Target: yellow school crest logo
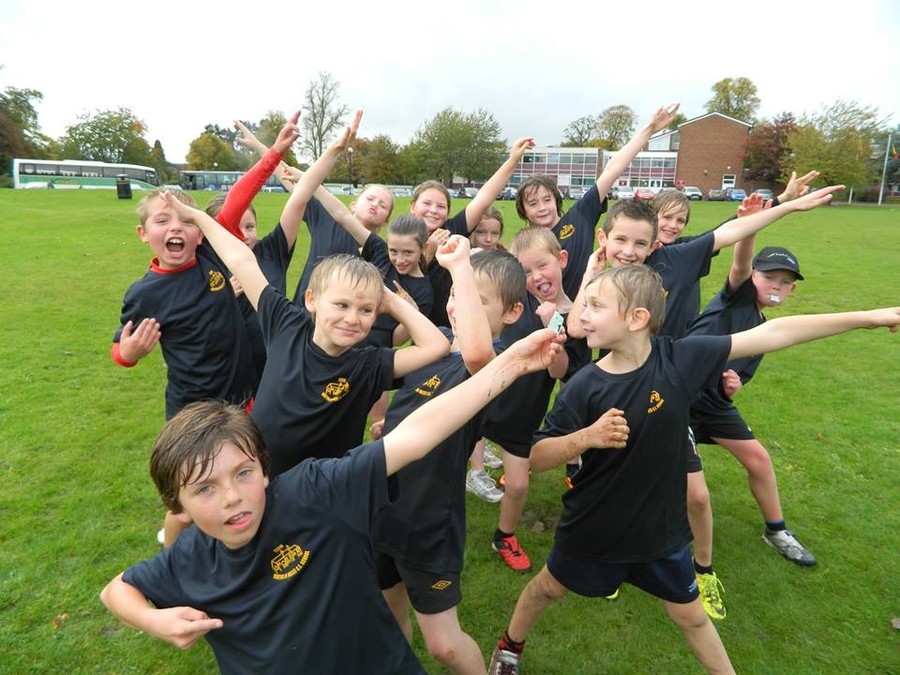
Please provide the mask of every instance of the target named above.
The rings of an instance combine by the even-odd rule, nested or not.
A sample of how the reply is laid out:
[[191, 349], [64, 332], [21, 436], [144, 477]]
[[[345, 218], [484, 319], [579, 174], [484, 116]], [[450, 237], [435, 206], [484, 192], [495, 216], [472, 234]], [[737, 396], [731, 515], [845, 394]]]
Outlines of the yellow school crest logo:
[[310, 556], [310, 551], [304, 549], [298, 545], [288, 545], [282, 544], [277, 546], [273, 549], [274, 555], [270, 563], [273, 573], [273, 578], [278, 581], [285, 580], [294, 576], [300, 572], [306, 565]]
[[336, 382], [329, 383], [321, 395], [324, 400], [330, 403], [333, 403], [338, 401], [345, 397], [350, 391], [350, 384], [346, 378], [339, 378]]
[[209, 290], [212, 292], [217, 292], [223, 290], [226, 285], [226, 280], [224, 275], [220, 272], [212, 269], [209, 273]]
[[567, 239], [573, 235], [575, 231], [575, 226], [572, 224], [566, 224], [560, 229], [559, 234], [559, 240]]
[[429, 397], [433, 396], [435, 392], [441, 383], [441, 379], [436, 375], [434, 375], [417, 387], [416, 386], [415, 391], [419, 396]]
[[647, 410], [647, 414], [652, 414], [661, 408], [664, 404], [664, 400], [658, 392], [654, 390], [650, 392], [649, 399], [649, 406]]

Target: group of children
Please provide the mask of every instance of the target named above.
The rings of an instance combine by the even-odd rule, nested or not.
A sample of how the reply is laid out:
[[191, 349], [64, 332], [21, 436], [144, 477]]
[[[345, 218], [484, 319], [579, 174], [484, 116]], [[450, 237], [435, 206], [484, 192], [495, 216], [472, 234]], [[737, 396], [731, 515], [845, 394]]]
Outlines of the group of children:
[[[616, 202], [596, 233], [608, 190], [652, 134], [668, 126], [678, 106], [661, 109], [610, 162], [591, 189], [565, 214], [553, 179], [538, 176], [520, 185], [515, 208], [527, 224], [505, 251], [499, 244], [503, 217], [490, 207], [533, 139], [517, 140], [508, 158], [464, 210], [449, 219], [450, 196], [441, 182], [428, 181], [415, 189], [409, 214], [390, 222], [385, 240], [377, 233], [393, 212], [393, 196], [382, 186], [367, 186], [349, 209], [320, 186], [339, 156], [353, 142], [361, 114], [305, 173], [279, 163], [297, 132], [296, 114], [268, 150], [241, 127], [243, 142], [260, 151], [261, 160], [223, 199], [203, 213], [184, 192], [155, 191], [141, 201], [138, 233], [156, 255], [146, 276], [128, 290], [112, 354], [118, 364], [132, 366], [160, 343], [169, 372], [165, 425], [152, 452], [151, 473], [168, 511], [164, 551], [116, 576], [100, 594], [104, 604], [123, 622], [184, 648], [206, 637], [223, 673], [294, 671], [300, 658], [321, 672], [422, 673], [410, 646], [412, 609], [429, 652], [454, 673], [486, 673], [482, 650], [459, 624], [470, 457], [477, 471], [482, 437], [499, 445], [505, 481], [492, 547], [513, 570], [529, 571], [532, 563], [514, 533], [527, 497], [529, 474], [566, 464], [569, 482], [552, 552], [523, 592], [490, 661], [490, 673], [518, 673], [526, 636], [546, 608], [568, 590], [587, 596], [613, 597], [625, 581], [661, 599], [698, 658], [710, 672], [732, 672], [730, 661], [709, 617], [725, 618], [720, 584], [711, 567], [712, 523], [705, 483], [692, 493], [689, 467], [699, 463], [690, 428], [700, 442], [718, 442], [742, 460], [766, 521], [765, 540], [795, 562], [796, 539], [786, 530], [768, 456], [741, 418], [730, 397], [751, 377], [763, 353], [856, 328], [898, 325], [900, 309], [776, 319], [765, 323], [760, 310], [782, 303], [801, 274], [795, 256], [775, 247], [753, 256], [753, 235], [786, 214], [826, 204], [840, 185], [804, 195], [810, 175], [792, 181], [776, 207], [748, 198], [738, 217], [688, 242], [676, 241], [688, 218], [689, 203]], [[251, 198], [273, 170], [292, 189], [277, 227], [258, 240]], [[699, 317], [699, 283], [717, 250], [734, 244], [734, 260], [724, 289]], [[309, 257], [293, 302], [286, 297], [286, 272], [302, 217], [312, 236]], [[565, 383], [548, 411], [556, 380]], [[373, 440], [363, 444], [367, 418]]]

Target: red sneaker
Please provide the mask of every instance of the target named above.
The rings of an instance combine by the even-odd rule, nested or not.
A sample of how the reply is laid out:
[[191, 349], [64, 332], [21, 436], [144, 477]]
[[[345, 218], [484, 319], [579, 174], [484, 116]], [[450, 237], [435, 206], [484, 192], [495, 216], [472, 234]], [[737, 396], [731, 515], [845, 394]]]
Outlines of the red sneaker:
[[531, 571], [531, 563], [529, 558], [519, 544], [515, 535], [512, 535], [503, 539], [492, 541], [492, 549], [498, 553], [506, 564], [512, 569], [517, 572], [525, 573]]

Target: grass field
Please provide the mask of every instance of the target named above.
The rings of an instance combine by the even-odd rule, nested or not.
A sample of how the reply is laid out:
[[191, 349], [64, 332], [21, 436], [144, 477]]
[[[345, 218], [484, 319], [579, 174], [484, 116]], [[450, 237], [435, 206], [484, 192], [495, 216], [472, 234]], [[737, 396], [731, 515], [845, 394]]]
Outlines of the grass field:
[[[164, 418], [165, 368], [158, 349], [131, 371], [112, 364], [108, 353], [126, 287], [145, 271], [151, 254], [134, 234], [136, 201], [117, 201], [114, 191], [0, 191], [3, 340], [0, 344], [0, 518], [0, 673], [192, 673], [216, 672], [206, 645], [184, 652], [120, 625], [100, 604], [97, 591], [127, 565], [156, 553], [155, 535], [163, 512], [147, 472], [149, 451]], [[702, 446], [716, 519], [715, 563], [726, 588], [729, 616], [718, 627], [738, 672], [761, 674], [800, 673], [900, 673], [900, 632], [891, 629], [891, 618], [900, 615], [900, 460], [899, 337], [883, 330], [858, 332], [768, 356], [755, 379], [738, 397], [741, 409], [773, 456], [788, 523], [819, 558], [819, 566], [803, 570], [785, 561], [760, 541], [761, 521], [739, 464], [719, 448]], [[758, 245], [783, 244], [798, 254], [806, 278], [787, 305], [768, 316], [885, 306], [900, 303], [900, 207], [834, 207], [788, 217], [760, 235]], [[547, 612], [530, 637], [523, 668], [530, 674], [696, 673], [701, 670], [657, 601], [627, 586], [617, 602], [588, 601], [572, 596]], [[468, 541], [461, 622], [488, 655], [507, 622], [516, 599], [528, 578], [505, 569], [489, 548], [498, 507], [470, 497]], [[542, 564], [550, 548], [562, 488], [561, 470], [535, 475], [519, 537], [536, 566]], [[719, 203], [696, 203], [688, 232], [698, 232], [724, 220], [732, 207]], [[256, 201], [262, 233], [276, 222], [285, 195], [261, 194]], [[704, 302], [720, 287], [731, 259], [728, 250], [718, 257], [704, 287]], [[301, 238], [288, 285], [293, 289], [308, 243]], [[506, 241], [520, 225], [511, 203], [506, 201]], [[426, 655], [418, 638], [415, 647], [429, 672], [444, 672]], [[409, 200], [401, 200], [395, 212], [405, 211]], [[297, 669], [316, 673], [314, 662]]]

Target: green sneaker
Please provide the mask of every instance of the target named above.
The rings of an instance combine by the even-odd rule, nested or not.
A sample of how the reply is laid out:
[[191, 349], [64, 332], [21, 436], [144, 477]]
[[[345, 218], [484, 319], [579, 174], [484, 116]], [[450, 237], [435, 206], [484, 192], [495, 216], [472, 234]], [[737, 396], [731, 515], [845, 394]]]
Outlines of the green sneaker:
[[723, 599], [724, 587], [714, 572], [709, 574], [697, 574], [698, 587], [700, 600], [704, 610], [709, 617], [714, 620], [724, 620], [727, 614]]

